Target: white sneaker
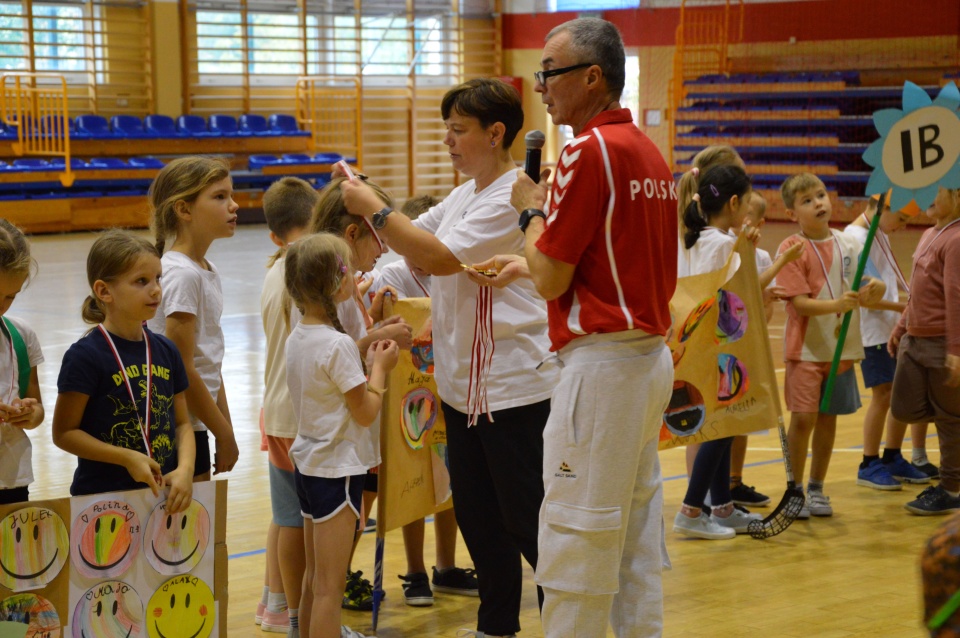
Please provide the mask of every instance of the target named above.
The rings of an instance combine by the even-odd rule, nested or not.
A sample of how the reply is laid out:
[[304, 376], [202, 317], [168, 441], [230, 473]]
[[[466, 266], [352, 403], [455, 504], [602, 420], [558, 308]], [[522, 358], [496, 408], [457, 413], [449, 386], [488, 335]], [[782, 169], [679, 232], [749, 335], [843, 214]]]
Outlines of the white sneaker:
[[720, 526], [734, 530], [736, 534], [743, 534], [748, 532], [748, 526], [750, 522], [756, 520], [758, 521], [764, 519], [759, 513], [752, 513], [735, 508], [728, 517], [721, 517], [716, 515], [716, 509], [710, 517], [710, 519]]
[[516, 638], [516, 634], [512, 634], [508, 636], [496, 636], [473, 630], [466, 628], [458, 629], [456, 636], [459, 638]]
[[342, 624], [341, 629], [341, 638], [368, 638], [364, 635]]
[[830, 498], [826, 496], [821, 492], [816, 491], [812, 491], [807, 494], [807, 505], [810, 515], [821, 517], [828, 517], [833, 515], [833, 509], [830, 503]]
[[711, 540], [715, 540], [730, 539], [735, 537], [736, 533], [734, 529], [720, 525], [711, 518], [711, 516], [703, 512], [696, 518], [691, 518], [685, 515], [681, 512], [678, 512], [675, 517], [673, 531], [682, 535]]

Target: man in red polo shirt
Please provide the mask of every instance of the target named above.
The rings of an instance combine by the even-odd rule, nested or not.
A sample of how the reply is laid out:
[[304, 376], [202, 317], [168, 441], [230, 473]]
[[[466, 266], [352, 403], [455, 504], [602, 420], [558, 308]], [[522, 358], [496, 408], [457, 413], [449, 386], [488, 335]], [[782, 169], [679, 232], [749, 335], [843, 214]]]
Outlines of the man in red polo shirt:
[[608, 617], [617, 637], [659, 636], [662, 631], [662, 480], [657, 452], [660, 423], [672, 391], [673, 367], [663, 336], [671, 323], [668, 304], [677, 283], [677, 199], [672, 174], [655, 145], [634, 126], [630, 112], [619, 105], [625, 74], [623, 43], [615, 26], [603, 20], [584, 18], [562, 24], [548, 34], [535, 86], [555, 124], [572, 126], [575, 138], [561, 152], [548, 208], [545, 170], [539, 185], [521, 173], [511, 196], [525, 234], [526, 264], [498, 259], [505, 276], [525, 271], [548, 302], [549, 334], [562, 368], [561, 381], [553, 394], [550, 417], [544, 433], [544, 475], [546, 495], [541, 509], [536, 580], [544, 589], [543, 623], [546, 637], [605, 637]]

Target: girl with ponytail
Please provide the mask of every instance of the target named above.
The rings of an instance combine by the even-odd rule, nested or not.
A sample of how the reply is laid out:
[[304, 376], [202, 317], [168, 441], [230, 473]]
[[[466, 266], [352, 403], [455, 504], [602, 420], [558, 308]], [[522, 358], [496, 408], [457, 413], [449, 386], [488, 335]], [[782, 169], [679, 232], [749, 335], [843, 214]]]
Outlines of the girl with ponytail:
[[192, 500], [192, 481], [195, 459], [195, 441], [186, 405], [187, 376], [178, 350], [170, 340], [147, 329], [144, 324], [156, 314], [161, 298], [161, 261], [156, 247], [148, 241], [127, 231], [112, 230], [102, 233], [92, 245], [87, 261], [87, 275], [91, 290], [82, 307], [83, 319], [96, 326], [68, 349], [63, 359], [58, 382], [58, 395], [52, 424], [54, 444], [79, 458], [71, 488], [71, 495], [84, 495], [149, 487], [157, 497], [165, 490], [168, 513], [184, 511]]

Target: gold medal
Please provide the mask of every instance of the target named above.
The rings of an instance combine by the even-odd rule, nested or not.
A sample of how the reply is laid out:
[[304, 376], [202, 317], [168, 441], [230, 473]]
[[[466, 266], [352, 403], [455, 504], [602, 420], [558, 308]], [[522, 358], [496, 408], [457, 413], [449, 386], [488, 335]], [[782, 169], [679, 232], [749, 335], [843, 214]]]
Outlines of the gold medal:
[[835, 334], [835, 338], [839, 339], [841, 331], [842, 323], [843, 322], [838, 322], [835, 329], [834, 334]]

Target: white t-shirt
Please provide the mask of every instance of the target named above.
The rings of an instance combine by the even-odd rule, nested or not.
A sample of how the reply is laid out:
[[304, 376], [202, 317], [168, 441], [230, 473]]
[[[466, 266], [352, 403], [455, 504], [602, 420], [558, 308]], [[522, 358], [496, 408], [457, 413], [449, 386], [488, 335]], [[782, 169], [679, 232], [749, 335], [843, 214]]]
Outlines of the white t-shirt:
[[371, 287], [369, 292], [376, 292], [387, 286], [392, 286], [397, 292], [399, 299], [430, 297], [430, 289], [432, 279], [431, 275], [415, 276], [405, 261], [401, 259], [387, 265], [380, 271], [379, 276]]
[[[708, 226], [702, 230], [696, 243], [689, 250], [685, 249], [681, 240], [678, 256], [678, 277], [685, 277], [708, 273], [722, 268], [727, 262], [737, 240], [737, 236], [730, 232], [724, 232], [716, 227]], [[739, 255], [732, 260], [729, 275], [734, 274], [739, 266]]]
[[[870, 253], [870, 262], [873, 267], [872, 272], [865, 273], [879, 278], [887, 285], [883, 299], [887, 301], [899, 302], [899, 291], [901, 287], [897, 273], [899, 268], [891, 250], [889, 240], [883, 232], [878, 228]], [[861, 308], [860, 321], [863, 343], [866, 348], [887, 343], [900, 317], [900, 313], [893, 311]], [[869, 229], [854, 225], [848, 225], [843, 232], [857, 241], [862, 247], [865, 243]]]
[[357, 342], [367, 336], [366, 319], [364, 315], [366, 310], [361, 308], [354, 296], [347, 299], [337, 304], [337, 314], [342, 326], [347, 334]]
[[290, 330], [298, 321], [301, 316], [286, 293], [284, 279], [284, 258], [280, 257], [270, 268], [265, 278], [261, 296], [261, 314], [266, 340], [266, 354], [264, 379], [265, 387], [263, 399], [264, 421], [264, 430], [267, 435], [276, 437], [293, 438], [297, 435], [297, 424], [286, 380], [285, 346]]
[[758, 247], [755, 250], [756, 258], [755, 258], [758, 274], [761, 274], [773, 266], [773, 261], [769, 252]]
[[[535, 403], [549, 398], [557, 380], [556, 370], [538, 371], [536, 366], [549, 355], [546, 303], [537, 293], [532, 280], [525, 277], [502, 289], [489, 288], [492, 302], [490, 312], [485, 315], [492, 318], [492, 329], [487, 333], [477, 327], [478, 287], [464, 272], [448, 276], [434, 276], [431, 286], [435, 376], [441, 399], [456, 410], [468, 414], [468, 389], [478, 370], [471, 365], [475, 342], [485, 334], [492, 335], [492, 343], [478, 344], [494, 351], [486, 379], [487, 407], [491, 412]], [[477, 263], [497, 254], [523, 254], [523, 235], [517, 226], [517, 214], [509, 201], [516, 173], [509, 171], [479, 193], [474, 192], [476, 182], [472, 180], [454, 189], [448, 197], [415, 220], [413, 224], [435, 235], [461, 263]]]
[[351, 416], [343, 394], [366, 382], [357, 347], [352, 338], [327, 325], [299, 323], [292, 331], [286, 344], [286, 373], [294, 411], [298, 421], [298, 432], [289, 454], [301, 474], [326, 478], [336, 478], [363, 474], [380, 463], [378, 421], [369, 427], [360, 426]]
[[[34, 478], [32, 470], [32, 447], [29, 437], [22, 428], [0, 422], [0, 489], [9, 489], [26, 486], [33, 482]], [[11, 349], [11, 342], [0, 332], [0, 401], [9, 404], [19, 396], [19, 372], [15, 353]], [[8, 316], [18, 331], [26, 345], [30, 367], [37, 367], [44, 359], [38, 339], [34, 331], [22, 321]]]
[[[214, 400], [218, 397], [221, 385], [221, 369], [224, 353], [224, 337], [220, 322], [223, 309], [223, 296], [220, 277], [214, 265], [207, 260], [208, 270], [204, 269], [185, 254], [170, 250], [162, 256], [162, 298], [159, 310], [148, 323], [149, 330], [165, 336], [166, 316], [179, 312], [195, 315], [195, 344], [193, 356], [193, 364]], [[203, 431], [208, 428], [192, 413], [191, 418], [194, 430]], [[180, 354], [186, 359], [185, 353]]]

